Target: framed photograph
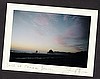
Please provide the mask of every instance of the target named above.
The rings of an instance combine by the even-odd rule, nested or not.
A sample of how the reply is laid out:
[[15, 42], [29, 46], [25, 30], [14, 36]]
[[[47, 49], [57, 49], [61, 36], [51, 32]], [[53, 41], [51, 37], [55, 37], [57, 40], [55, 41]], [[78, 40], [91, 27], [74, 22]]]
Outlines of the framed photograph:
[[30, 72], [45, 73], [54, 74], [71, 75], [82, 76], [86, 76], [93, 77], [94, 62], [95, 54], [96, 35], [97, 25], [98, 10], [81, 9], [73, 8], [54, 7], [50, 6], [30, 5], [23, 4], [7, 3], [7, 12], [6, 17], [5, 34], [4, 43], [3, 56], [2, 69], [5, 70], [19, 71]]

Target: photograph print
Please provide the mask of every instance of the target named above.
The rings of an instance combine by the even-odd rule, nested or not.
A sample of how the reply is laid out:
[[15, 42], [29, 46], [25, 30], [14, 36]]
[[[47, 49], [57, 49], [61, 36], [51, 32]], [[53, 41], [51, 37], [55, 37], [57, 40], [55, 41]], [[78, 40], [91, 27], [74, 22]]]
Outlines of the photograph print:
[[88, 49], [89, 36], [90, 28], [90, 23], [91, 17], [89, 16], [70, 15], [66, 14], [59, 14], [38, 12], [34, 12], [24, 11], [14, 10], [13, 19], [12, 34], [11, 39], [10, 58], [10, 62], [17, 62], [26, 63], [41, 64], [52, 65], [67, 66], [78, 67], [82, 67], [86, 68], [87, 67]]
[[96, 35], [97, 23], [97, 18], [98, 10], [79, 9], [71, 8], [67, 8], [55, 7], [47, 6], [31, 5], [21, 4], [7, 3], [6, 23], [5, 26], [5, 36], [4, 41], [3, 56], [2, 69], [5, 70], [23, 71], [30, 72], [48, 73], [55, 74], [71, 75], [84, 76], [88, 76], [93, 77], [94, 62], [95, 52]]

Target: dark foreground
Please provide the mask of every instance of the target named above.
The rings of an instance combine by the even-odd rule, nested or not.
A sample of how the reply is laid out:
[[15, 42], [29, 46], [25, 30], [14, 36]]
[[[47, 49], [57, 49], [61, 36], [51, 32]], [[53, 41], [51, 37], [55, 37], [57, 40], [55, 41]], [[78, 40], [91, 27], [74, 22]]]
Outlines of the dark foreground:
[[86, 68], [87, 66], [87, 55], [88, 55], [86, 51], [84, 52], [80, 52], [73, 54], [71, 53], [59, 55], [51, 54], [46, 54], [32, 53], [24, 53], [10, 52], [10, 62], [15, 62], [28, 63], [39, 64], [52, 65], [63, 66], [78, 67]]

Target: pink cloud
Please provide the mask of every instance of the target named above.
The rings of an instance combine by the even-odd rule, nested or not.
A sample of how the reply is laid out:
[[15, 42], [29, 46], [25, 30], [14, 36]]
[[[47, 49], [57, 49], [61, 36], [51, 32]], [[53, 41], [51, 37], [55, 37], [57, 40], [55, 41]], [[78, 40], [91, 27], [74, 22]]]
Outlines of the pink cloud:
[[65, 22], [68, 18], [67, 19], [68, 15], [64, 15], [63, 21], [64, 20]]
[[82, 28], [78, 25], [76, 26], [70, 26], [69, 28], [65, 29], [63, 36], [63, 37], [72, 39], [76, 38], [80, 38], [84, 36], [83, 35]]
[[34, 18], [34, 22], [38, 24], [40, 26], [44, 26], [42, 27], [47, 26], [49, 25], [49, 19], [46, 17], [42, 16], [42, 15], [41, 13], [38, 17]]
[[81, 41], [84, 41], [80, 39], [83, 37], [82, 30], [79, 26], [71, 26], [68, 28], [66, 28], [62, 35], [58, 35], [60, 36], [55, 37], [55, 42], [60, 45], [64, 47], [69, 47], [78, 51], [82, 51], [81, 50], [80, 44], [84, 42]]
[[[55, 40], [55, 42], [59, 45], [65, 48], [65, 47], [68, 48], [73, 49], [71, 50], [76, 50], [76, 52], [79, 51], [81, 51], [80, 47], [76, 46], [75, 45], [71, 43], [70, 39], [66, 39], [68, 40], [66, 42], [65, 38], [58, 36], [60, 37], [56, 37]], [[72, 42], [73, 42], [73, 41], [72, 40]]]

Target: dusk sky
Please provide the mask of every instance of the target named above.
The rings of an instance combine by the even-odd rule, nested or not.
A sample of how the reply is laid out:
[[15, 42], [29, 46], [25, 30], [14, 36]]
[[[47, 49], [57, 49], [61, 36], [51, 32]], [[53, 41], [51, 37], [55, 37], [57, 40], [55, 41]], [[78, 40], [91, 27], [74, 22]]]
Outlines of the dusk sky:
[[35, 52], [37, 50], [42, 53], [46, 53], [47, 52], [51, 49], [54, 51], [68, 52], [72, 52], [87, 51], [88, 47], [89, 32], [90, 26], [90, 22], [91, 18], [92, 17], [88, 16], [70, 15], [66, 14], [47, 13], [23, 11], [19, 11], [15, 10], [14, 12], [13, 19], [12, 36], [11, 45], [11, 49], [22, 50], [29, 50]]

